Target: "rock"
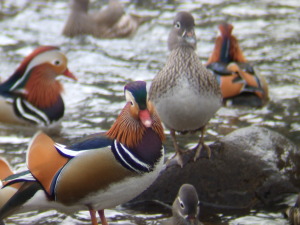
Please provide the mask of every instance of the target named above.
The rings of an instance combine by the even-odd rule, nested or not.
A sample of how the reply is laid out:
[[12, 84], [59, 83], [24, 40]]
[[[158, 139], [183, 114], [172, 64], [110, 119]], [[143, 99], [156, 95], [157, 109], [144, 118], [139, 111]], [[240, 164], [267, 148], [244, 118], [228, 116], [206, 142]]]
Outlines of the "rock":
[[[300, 183], [299, 179], [300, 171], [300, 156], [297, 146], [280, 134], [265, 128], [254, 126], [239, 129], [229, 134], [217, 142], [211, 145], [212, 155], [210, 159], [205, 158], [201, 158], [195, 162], [189, 162], [182, 168], [176, 165], [172, 165], [162, 171], [158, 179], [154, 182], [152, 186], [131, 202], [154, 200], [159, 200], [169, 204], [172, 203], [180, 187], [184, 183], [189, 183], [194, 185], [197, 189], [200, 201], [209, 206], [226, 209], [249, 209], [255, 207], [267, 207], [281, 200], [288, 193], [294, 193], [299, 192]], [[207, 154], [203, 150], [202, 154]]]

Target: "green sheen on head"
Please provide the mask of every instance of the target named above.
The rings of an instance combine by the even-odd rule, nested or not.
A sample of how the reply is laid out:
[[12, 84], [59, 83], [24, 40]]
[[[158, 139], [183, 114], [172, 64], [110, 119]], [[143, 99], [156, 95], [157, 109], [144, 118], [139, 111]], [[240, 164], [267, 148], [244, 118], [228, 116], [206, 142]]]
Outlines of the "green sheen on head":
[[142, 81], [135, 81], [127, 84], [124, 88], [125, 95], [126, 99], [127, 102], [131, 102], [133, 104], [138, 104], [140, 110], [143, 110], [147, 108], [147, 97], [146, 82]]

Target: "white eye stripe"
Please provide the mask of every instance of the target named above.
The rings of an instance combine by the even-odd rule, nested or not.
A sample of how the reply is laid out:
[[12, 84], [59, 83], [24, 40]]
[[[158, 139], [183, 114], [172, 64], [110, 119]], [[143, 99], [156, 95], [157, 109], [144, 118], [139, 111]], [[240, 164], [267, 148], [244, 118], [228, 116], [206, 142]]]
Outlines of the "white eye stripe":
[[130, 104], [135, 105], [135, 100], [131, 92], [127, 90], [125, 90], [125, 95], [126, 101], [132, 103]]
[[10, 92], [11, 91], [15, 90], [18, 86], [19, 85], [29, 76], [29, 71], [36, 66], [44, 62], [49, 62], [49, 58], [53, 57], [53, 55], [57, 55], [59, 52], [58, 50], [54, 49], [55, 50], [51, 50], [41, 53], [40, 54], [33, 58], [27, 66], [26, 70], [21, 78], [16, 81], [14, 85], [10, 88]]
[[178, 20], [175, 25], [176, 26], [174, 27], [179, 29], [181, 26], [180, 22]]

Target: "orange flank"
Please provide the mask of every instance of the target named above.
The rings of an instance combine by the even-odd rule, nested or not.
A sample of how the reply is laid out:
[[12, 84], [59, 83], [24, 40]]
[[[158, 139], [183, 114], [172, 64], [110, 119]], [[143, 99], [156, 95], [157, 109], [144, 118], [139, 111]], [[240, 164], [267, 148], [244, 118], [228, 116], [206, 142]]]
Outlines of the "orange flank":
[[59, 154], [55, 148], [53, 140], [45, 134], [39, 131], [34, 137], [28, 149], [27, 164], [28, 168], [36, 179], [40, 182], [50, 196], [52, 194], [50, 189], [51, 187], [51, 183], [55, 176], [58, 171], [67, 163], [68, 159]]

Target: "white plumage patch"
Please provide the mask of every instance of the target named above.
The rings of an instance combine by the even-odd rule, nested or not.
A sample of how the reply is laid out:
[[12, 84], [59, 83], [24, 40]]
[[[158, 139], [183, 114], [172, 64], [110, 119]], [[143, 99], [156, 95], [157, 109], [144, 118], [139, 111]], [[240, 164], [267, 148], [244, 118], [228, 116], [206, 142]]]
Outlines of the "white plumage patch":
[[85, 152], [92, 150], [98, 150], [96, 149], [92, 149], [84, 150], [76, 151], [71, 149], [67, 149], [66, 146], [58, 143], [55, 143], [54, 146], [61, 154], [71, 157], [74, 157]]
[[[47, 121], [49, 122], [48, 118], [45, 122], [41, 120], [37, 117], [32, 114], [27, 113], [23, 107], [22, 104], [22, 100], [21, 98], [17, 98], [16, 101], [16, 106], [18, 111], [22, 116], [23, 117], [29, 120], [37, 123], [38, 124], [46, 124], [47, 126]], [[23, 101], [28, 108], [28, 106], [30, 107], [29, 109], [35, 112], [39, 115], [40, 114], [44, 114], [43, 117], [48, 117], [45, 114], [36, 108], [26, 101]], [[25, 103], [27, 102], [27, 104]]]
[[139, 165], [139, 166], [144, 168], [149, 171], [151, 167], [147, 164], [140, 160], [131, 153], [123, 144], [119, 143], [122, 149], [121, 152], [119, 148], [118, 149], [118, 144], [116, 140], [115, 139], [114, 143], [116, 151], [118, 155], [123, 162], [124, 163], [133, 170], [137, 172], [138, 173], [139, 173], [143, 172], [137, 169], [128, 162], [123, 156], [124, 155], [125, 155], [131, 159], [134, 163]]

